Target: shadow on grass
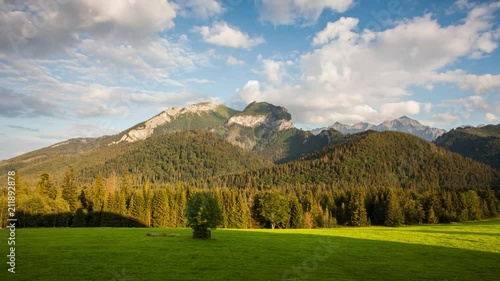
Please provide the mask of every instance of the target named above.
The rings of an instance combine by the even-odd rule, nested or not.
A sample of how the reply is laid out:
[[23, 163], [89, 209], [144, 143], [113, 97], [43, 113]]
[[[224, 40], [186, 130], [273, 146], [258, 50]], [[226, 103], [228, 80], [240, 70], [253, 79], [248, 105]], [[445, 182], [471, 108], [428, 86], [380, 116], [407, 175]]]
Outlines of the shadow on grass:
[[[169, 239], [151, 239], [145, 235], [150, 229], [81, 228], [52, 229], [29, 229], [20, 234], [18, 273], [11, 280], [116, 280], [111, 273], [121, 273], [124, 280], [313, 280], [496, 280], [500, 274], [500, 254], [488, 252], [445, 247], [333, 236], [335, 233], [323, 234], [285, 233], [277, 231], [241, 230], [217, 230], [213, 232], [214, 241], [193, 240], [189, 237], [191, 229], [157, 229], [166, 232], [174, 231], [180, 233], [180, 237]], [[64, 239], [53, 239], [59, 233], [64, 234]], [[50, 267], [46, 266], [50, 259]]]
[[16, 217], [18, 220], [15, 227], [24, 228], [49, 227], [146, 227], [145, 224], [133, 218], [127, 217], [119, 214], [107, 212], [89, 212], [84, 209], [78, 209], [75, 214], [67, 212], [56, 214], [40, 214], [36, 213], [34, 214], [27, 212], [17, 212]]

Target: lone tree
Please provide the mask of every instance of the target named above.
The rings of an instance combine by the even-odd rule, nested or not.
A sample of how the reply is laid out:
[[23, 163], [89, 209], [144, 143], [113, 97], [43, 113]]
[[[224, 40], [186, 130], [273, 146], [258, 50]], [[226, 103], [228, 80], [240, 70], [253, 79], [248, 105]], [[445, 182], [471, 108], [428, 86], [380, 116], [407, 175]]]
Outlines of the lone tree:
[[290, 219], [290, 207], [288, 201], [284, 196], [277, 192], [268, 192], [260, 199], [261, 207], [261, 214], [270, 224], [272, 229], [275, 229], [276, 226], [279, 225], [286, 227]]
[[199, 192], [190, 198], [187, 204], [186, 212], [188, 224], [193, 230], [193, 239], [211, 239], [211, 229], [215, 229], [222, 221], [222, 215], [216, 199], [210, 192]]

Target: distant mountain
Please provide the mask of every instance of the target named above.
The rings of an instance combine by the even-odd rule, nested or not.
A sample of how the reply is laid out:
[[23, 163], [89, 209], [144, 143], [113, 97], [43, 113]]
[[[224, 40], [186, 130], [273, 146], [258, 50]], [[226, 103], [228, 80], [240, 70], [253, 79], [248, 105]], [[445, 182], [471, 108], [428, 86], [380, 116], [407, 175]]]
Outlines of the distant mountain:
[[334, 129], [343, 133], [350, 134], [354, 134], [370, 130], [379, 131], [395, 131], [409, 133], [429, 141], [432, 141], [446, 132], [446, 130], [431, 127], [423, 125], [416, 120], [410, 118], [406, 116], [403, 116], [397, 119], [385, 121], [379, 125], [375, 125], [367, 123], [357, 123], [351, 126], [342, 124], [338, 122], [326, 128], [315, 129], [311, 132], [318, 133], [325, 129]]
[[496, 125], [486, 125], [475, 127], [467, 126], [454, 129], [449, 132], [444, 134], [435, 140], [436, 144], [449, 150], [471, 158], [477, 161], [482, 162], [491, 166], [497, 170], [500, 170], [500, 124]]

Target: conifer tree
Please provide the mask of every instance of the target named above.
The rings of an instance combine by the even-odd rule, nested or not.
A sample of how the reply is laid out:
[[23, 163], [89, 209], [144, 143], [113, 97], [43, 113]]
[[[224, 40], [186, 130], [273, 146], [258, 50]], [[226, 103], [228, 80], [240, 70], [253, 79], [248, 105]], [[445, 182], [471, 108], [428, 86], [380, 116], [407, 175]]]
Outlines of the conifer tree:
[[365, 192], [359, 188], [356, 188], [352, 193], [350, 197], [349, 204], [349, 213], [350, 215], [349, 224], [353, 226], [364, 226], [368, 225], [367, 214], [365, 204]]
[[404, 220], [403, 214], [400, 206], [399, 201], [395, 192], [393, 189], [389, 189], [389, 193], [387, 197], [387, 204], [385, 216], [385, 220], [384, 224], [387, 226], [398, 226], [402, 224]]
[[36, 191], [39, 195], [45, 195], [52, 199], [55, 199], [57, 195], [57, 190], [48, 173], [44, 173], [40, 176], [40, 180], [37, 184]]
[[299, 229], [304, 227], [304, 217], [302, 205], [301, 205], [296, 196], [292, 196], [290, 200], [290, 227], [292, 228]]
[[75, 214], [76, 211], [78, 206], [78, 189], [76, 181], [75, 174], [73, 167], [69, 167], [64, 176], [62, 183], [62, 198], [68, 202], [71, 214]]
[[164, 189], [160, 189], [155, 191], [152, 198], [152, 227], [163, 228], [169, 226], [168, 219], [169, 208], [169, 204], [166, 191]]

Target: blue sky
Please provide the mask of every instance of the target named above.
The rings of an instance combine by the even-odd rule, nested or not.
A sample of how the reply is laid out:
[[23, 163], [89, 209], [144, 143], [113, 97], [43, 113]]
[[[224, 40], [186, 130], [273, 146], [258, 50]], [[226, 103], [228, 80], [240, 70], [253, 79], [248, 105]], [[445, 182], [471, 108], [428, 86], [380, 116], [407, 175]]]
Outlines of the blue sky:
[[359, 122], [377, 123], [407, 115], [427, 125], [448, 129], [465, 124], [475, 125], [500, 122], [500, 56], [498, 45], [500, 38], [500, 1], [332, 0], [157, 0], [147, 1], [125, 0], [76, 0], [24, 1], [0, 0], [0, 147], [0, 159], [4, 159], [74, 137], [92, 137], [117, 133], [153, 116], [166, 108], [206, 101], [220, 102], [239, 110], [252, 101], [265, 101], [288, 108], [297, 127], [310, 129], [332, 124], [337, 121], [348, 124]]

